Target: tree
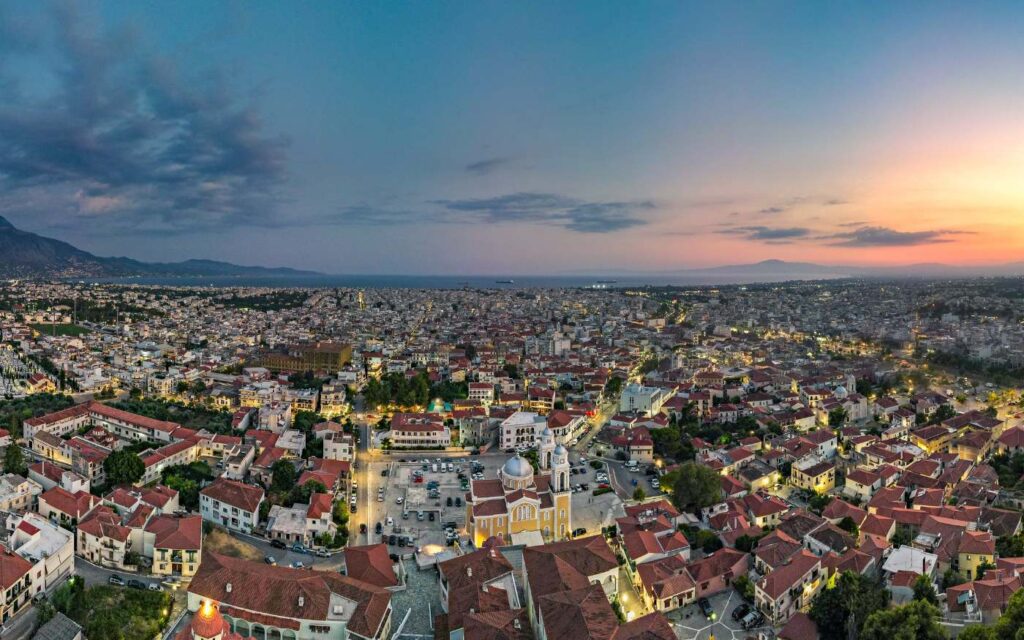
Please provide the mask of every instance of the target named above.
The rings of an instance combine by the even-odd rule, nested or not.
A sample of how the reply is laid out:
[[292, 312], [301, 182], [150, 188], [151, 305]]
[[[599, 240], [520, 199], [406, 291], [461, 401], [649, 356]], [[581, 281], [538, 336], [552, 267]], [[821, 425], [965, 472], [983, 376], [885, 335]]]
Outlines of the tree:
[[947, 634], [939, 622], [939, 609], [928, 602], [916, 600], [906, 605], [874, 612], [868, 618], [859, 637], [863, 640], [946, 640]]
[[7, 473], [12, 473], [23, 476], [27, 473], [27, 467], [21, 447], [13, 443], [7, 446], [4, 455], [4, 471]]
[[812, 602], [809, 614], [816, 624], [822, 640], [846, 640], [850, 637], [856, 637], [870, 615], [887, 607], [890, 599], [890, 592], [878, 581], [855, 572], [847, 571], [840, 575], [834, 587], [823, 589]]
[[808, 499], [808, 505], [811, 510], [817, 514], [820, 515], [832, 500], [832, 496], [825, 494], [818, 494], [816, 493]]
[[349, 512], [348, 507], [344, 500], [340, 500], [334, 504], [332, 511], [332, 519], [335, 524], [341, 526], [347, 524], [349, 519]]
[[176, 386], [176, 390], [178, 395], [182, 395], [188, 391], [190, 386], [187, 381], [182, 380], [178, 382]]
[[607, 398], [612, 398], [616, 397], [620, 394], [622, 387], [623, 380], [616, 376], [611, 376], [606, 383], [604, 390], [604, 396]]
[[1016, 640], [1017, 636], [1017, 630], [1024, 627], [1024, 590], [1017, 590], [1010, 598], [1007, 604], [1006, 610], [993, 627], [994, 633], [993, 637], [998, 640]]
[[982, 624], [973, 624], [964, 627], [956, 636], [957, 640], [997, 640], [995, 627]]
[[930, 579], [924, 575], [919, 575], [914, 581], [913, 586], [914, 600], [919, 600], [928, 602], [934, 605], [938, 605], [938, 599], [933, 585]]
[[191, 389], [194, 394], [202, 394], [206, 389], [206, 384], [201, 380], [196, 380], [191, 384]]
[[941, 587], [944, 591], [949, 588], [967, 582], [964, 576], [951, 568], [943, 573], [941, 581]]
[[272, 475], [271, 490], [274, 491], [286, 492], [293, 489], [297, 480], [297, 472], [294, 465], [287, 460], [279, 460], [272, 465], [271, 470]]
[[643, 488], [639, 486], [635, 488], [635, 489], [632, 495], [633, 500], [637, 501], [641, 501], [646, 498], [646, 494]]
[[752, 552], [756, 547], [760, 537], [751, 536], [747, 534], [744, 534], [735, 540], [735, 545], [736, 549], [743, 552], [748, 553]]
[[733, 580], [733, 586], [741, 596], [749, 602], [753, 602], [755, 597], [755, 584], [745, 575], [741, 575]]
[[848, 414], [845, 408], [841, 407], [837, 407], [829, 412], [828, 417], [828, 425], [833, 428], [838, 428], [843, 426], [847, 420]]
[[837, 526], [845, 531], [846, 531], [856, 538], [859, 533], [859, 528], [855, 521], [850, 516], [846, 516], [839, 522]]
[[106, 459], [103, 464], [108, 483], [112, 485], [133, 484], [143, 477], [145, 470], [145, 466], [140, 457], [131, 451], [122, 450], [111, 453]]
[[712, 469], [694, 462], [688, 462], [679, 466], [672, 490], [672, 500], [676, 507], [683, 511], [697, 511], [720, 501], [722, 492], [720, 475]]

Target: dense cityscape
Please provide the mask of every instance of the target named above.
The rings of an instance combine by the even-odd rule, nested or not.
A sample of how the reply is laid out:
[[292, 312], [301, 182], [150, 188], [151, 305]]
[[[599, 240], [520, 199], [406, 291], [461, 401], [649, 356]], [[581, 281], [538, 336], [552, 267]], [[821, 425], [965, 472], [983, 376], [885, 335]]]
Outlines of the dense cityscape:
[[0, 479], [4, 637], [150, 638], [593, 638], [884, 637], [915, 623], [920, 637], [1005, 633], [1024, 612], [1021, 599], [1024, 432], [1020, 386], [1024, 284], [1018, 279], [936, 281], [832, 280], [710, 287], [398, 289], [209, 288], [26, 281], [0, 287], [3, 475]]

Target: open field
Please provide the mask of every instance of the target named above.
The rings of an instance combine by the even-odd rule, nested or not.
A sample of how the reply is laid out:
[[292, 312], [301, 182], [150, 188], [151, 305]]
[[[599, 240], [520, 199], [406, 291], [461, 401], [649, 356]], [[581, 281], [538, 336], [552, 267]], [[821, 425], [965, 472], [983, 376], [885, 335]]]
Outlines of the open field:
[[92, 332], [88, 328], [73, 324], [30, 324], [29, 326], [34, 330], [44, 335], [71, 336], [80, 336]]
[[262, 561], [265, 555], [256, 547], [244, 541], [234, 537], [220, 529], [213, 529], [204, 539], [203, 543], [204, 549], [228, 556], [255, 561]]

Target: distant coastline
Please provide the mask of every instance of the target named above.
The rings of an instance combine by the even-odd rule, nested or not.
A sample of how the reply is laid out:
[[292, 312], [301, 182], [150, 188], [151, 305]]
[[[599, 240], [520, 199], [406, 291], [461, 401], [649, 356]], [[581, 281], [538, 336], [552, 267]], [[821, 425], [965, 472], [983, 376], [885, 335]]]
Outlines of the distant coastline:
[[[324, 288], [369, 288], [452, 289], [468, 288], [482, 289], [578, 288], [582, 287], [621, 288], [648, 286], [691, 286], [717, 284], [730, 284], [722, 281], [708, 282], [707, 278], [684, 276], [630, 276], [614, 277], [615, 283], [611, 284], [608, 277], [584, 276], [481, 276], [347, 275], [283, 276], [143, 276], [70, 279], [70, 281], [105, 284], [160, 286], [223, 287]], [[731, 284], [739, 284], [748, 279], [738, 276]]]

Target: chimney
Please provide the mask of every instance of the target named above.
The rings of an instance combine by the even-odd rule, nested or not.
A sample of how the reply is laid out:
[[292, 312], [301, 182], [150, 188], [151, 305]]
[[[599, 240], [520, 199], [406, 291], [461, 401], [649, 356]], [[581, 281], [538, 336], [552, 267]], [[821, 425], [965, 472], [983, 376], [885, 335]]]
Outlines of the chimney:
[[467, 567], [466, 571], [467, 575], [467, 577], [470, 577], [471, 578], [473, 574], [472, 567]]
[[304, 597], [300, 595], [298, 598], [298, 605], [300, 608], [304, 606]]
[[229, 583], [226, 583], [225, 589], [226, 593], [231, 593], [232, 591], [232, 585], [229, 581]]
[[514, 629], [519, 630], [521, 629], [521, 624], [519, 618], [514, 618], [513, 623]]

